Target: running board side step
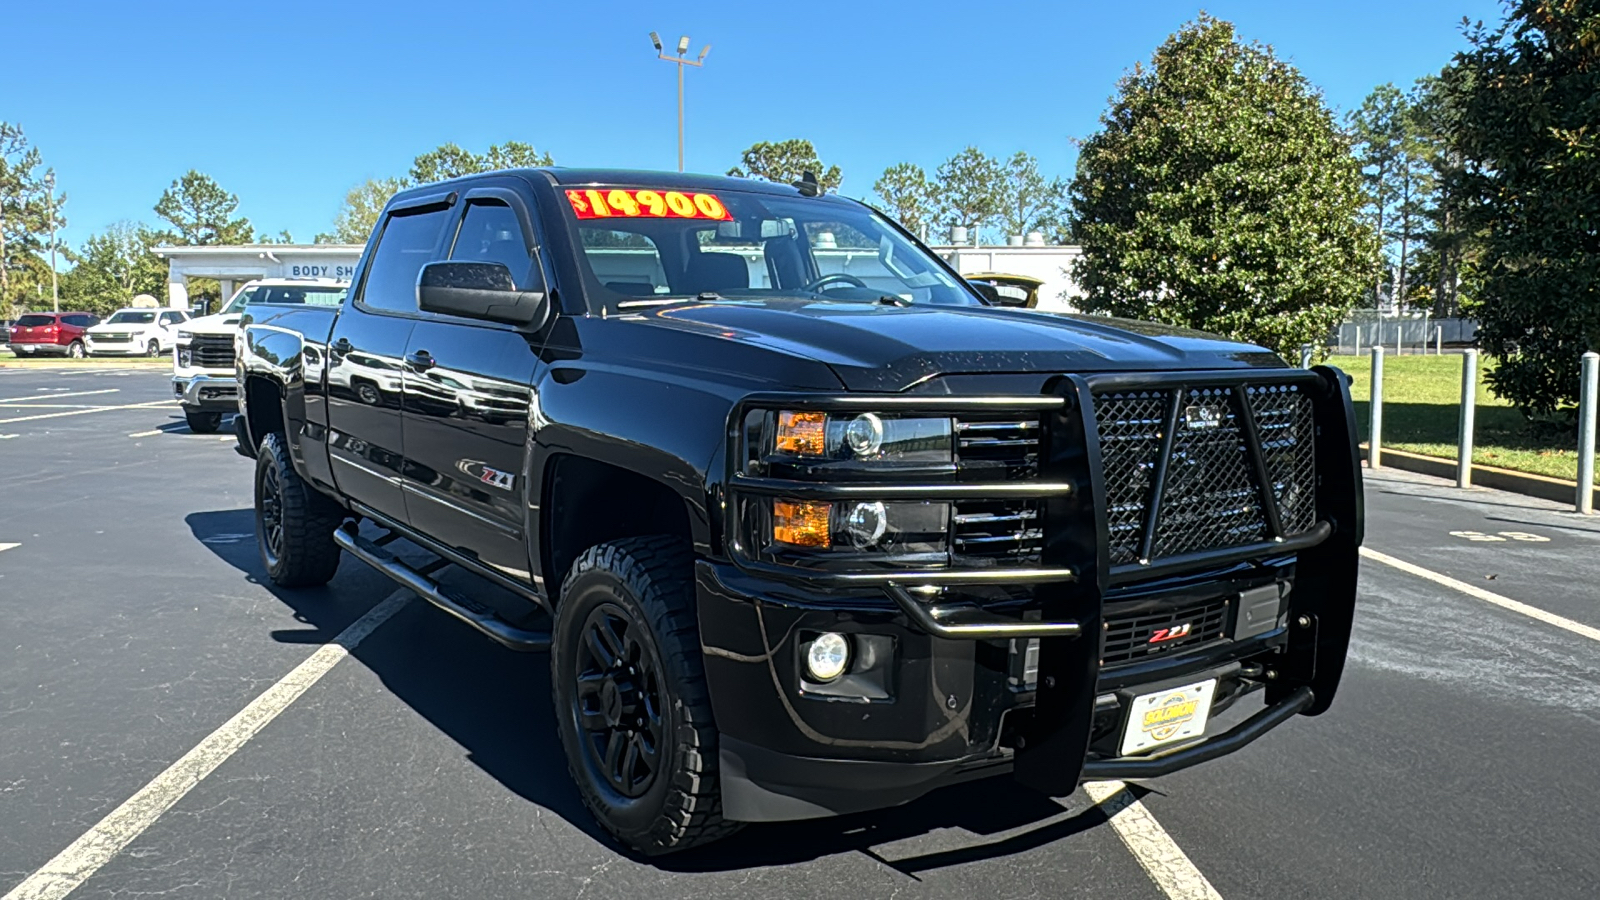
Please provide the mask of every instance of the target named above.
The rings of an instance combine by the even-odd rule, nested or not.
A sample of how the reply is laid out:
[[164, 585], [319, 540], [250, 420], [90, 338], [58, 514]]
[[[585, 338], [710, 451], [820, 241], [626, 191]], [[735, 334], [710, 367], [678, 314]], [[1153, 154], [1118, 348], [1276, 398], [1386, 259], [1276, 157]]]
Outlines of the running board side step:
[[333, 533], [335, 542], [343, 549], [447, 613], [511, 650], [526, 652], [548, 652], [551, 641], [550, 632], [523, 629], [509, 623], [481, 604], [439, 584], [427, 575], [414, 569], [374, 542], [360, 536], [352, 524], [347, 523]]

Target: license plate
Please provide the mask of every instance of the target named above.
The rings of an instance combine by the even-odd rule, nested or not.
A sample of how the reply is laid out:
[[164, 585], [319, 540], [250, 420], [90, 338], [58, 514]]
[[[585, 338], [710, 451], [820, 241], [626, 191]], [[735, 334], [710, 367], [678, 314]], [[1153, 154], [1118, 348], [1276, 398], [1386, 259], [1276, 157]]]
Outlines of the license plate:
[[1121, 746], [1122, 756], [1200, 736], [1204, 732], [1217, 682], [1215, 678], [1189, 685], [1138, 696], [1132, 702]]

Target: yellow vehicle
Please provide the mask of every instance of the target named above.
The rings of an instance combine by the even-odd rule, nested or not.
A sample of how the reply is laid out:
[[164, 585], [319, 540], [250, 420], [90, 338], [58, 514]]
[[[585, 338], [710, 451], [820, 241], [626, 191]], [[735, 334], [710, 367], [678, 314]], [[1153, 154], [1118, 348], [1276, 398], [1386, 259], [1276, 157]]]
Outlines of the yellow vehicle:
[[977, 273], [964, 276], [991, 304], [999, 306], [1031, 309], [1037, 307], [1039, 288], [1045, 281], [1028, 276], [1000, 273]]

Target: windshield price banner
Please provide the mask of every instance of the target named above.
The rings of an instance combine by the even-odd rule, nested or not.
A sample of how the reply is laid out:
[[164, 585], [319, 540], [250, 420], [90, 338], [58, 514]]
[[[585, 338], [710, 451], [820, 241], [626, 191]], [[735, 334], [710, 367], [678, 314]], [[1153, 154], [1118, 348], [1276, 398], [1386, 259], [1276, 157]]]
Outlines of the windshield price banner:
[[732, 217], [718, 197], [709, 193], [601, 188], [581, 190], [573, 189], [565, 192], [577, 219], [628, 218], [666, 218], [728, 220]]

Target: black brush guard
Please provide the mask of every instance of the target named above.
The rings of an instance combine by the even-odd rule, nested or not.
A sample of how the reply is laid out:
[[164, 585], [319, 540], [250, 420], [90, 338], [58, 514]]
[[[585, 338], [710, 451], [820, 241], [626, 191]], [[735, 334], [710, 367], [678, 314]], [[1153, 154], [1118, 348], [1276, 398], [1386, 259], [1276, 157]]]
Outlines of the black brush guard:
[[[1364, 513], [1354, 414], [1346, 376], [1332, 367], [1313, 368], [1067, 375], [1053, 381], [1043, 396], [751, 395], [735, 410], [730, 422], [730, 448], [743, 448], [746, 413], [756, 409], [804, 409], [946, 415], [1004, 411], [1041, 416], [1044, 426], [1037, 479], [1018, 482], [870, 482], [824, 483], [749, 476], [740, 471], [747, 453], [730, 454], [726, 530], [734, 563], [750, 573], [825, 590], [878, 587], [917, 627], [940, 638], [978, 640], [1041, 639], [1034, 714], [1019, 737], [1014, 770], [1019, 781], [1052, 795], [1070, 794], [1084, 778], [1150, 777], [1174, 771], [1234, 751], [1296, 714], [1317, 715], [1329, 708], [1341, 676], [1351, 630]], [[1230, 731], [1153, 757], [1087, 760], [1098, 688], [1104, 595], [1115, 585], [1285, 555], [1297, 556], [1288, 645], [1277, 678], [1266, 688], [1267, 707]], [[749, 496], [781, 496], [802, 499], [986, 499], [1037, 498], [1045, 504], [1044, 542], [1038, 565], [825, 571], [764, 561], [743, 545], [742, 501]], [[1240, 433], [1264, 518], [1265, 540], [1235, 546], [1150, 558], [1182, 399], [1195, 388], [1225, 399]], [[1110, 558], [1105, 483], [1095, 396], [1127, 391], [1162, 391], [1170, 396], [1142, 525], [1140, 559], [1113, 565]], [[1312, 400], [1316, 521], [1297, 533], [1285, 534], [1248, 393], [1252, 388], [1298, 385]], [[939, 606], [919, 597], [920, 587], [1033, 584], [1038, 620], [1002, 617], [971, 606]]]

